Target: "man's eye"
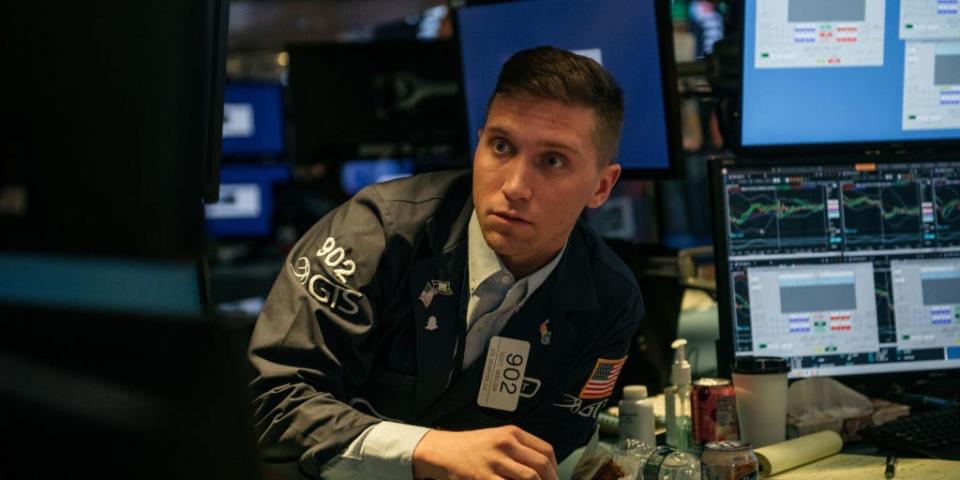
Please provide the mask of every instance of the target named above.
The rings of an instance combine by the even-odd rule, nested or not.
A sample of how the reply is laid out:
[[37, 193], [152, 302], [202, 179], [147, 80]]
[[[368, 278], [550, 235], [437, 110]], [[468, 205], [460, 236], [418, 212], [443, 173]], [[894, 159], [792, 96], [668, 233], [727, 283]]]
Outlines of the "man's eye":
[[511, 149], [509, 143], [502, 139], [497, 138], [499, 139], [495, 139], [491, 142], [491, 146], [494, 152], [498, 154], [508, 154]]
[[553, 154], [551, 155], [547, 155], [543, 160], [544, 164], [549, 167], [560, 167], [565, 164], [565, 160], [562, 156]]

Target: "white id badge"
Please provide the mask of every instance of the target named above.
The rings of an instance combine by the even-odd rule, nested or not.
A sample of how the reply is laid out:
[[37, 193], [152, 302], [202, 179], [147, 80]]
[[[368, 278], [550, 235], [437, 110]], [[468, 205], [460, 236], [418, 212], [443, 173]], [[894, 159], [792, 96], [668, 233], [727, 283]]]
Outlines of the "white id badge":
[[493, 336], [490, 341], [481, 383], [477, 400], [479, 406], [512, 412], [516, 410], [520, 396], [525, 370], [528, 361], [530, 348], [529, 342], [505, 337]]

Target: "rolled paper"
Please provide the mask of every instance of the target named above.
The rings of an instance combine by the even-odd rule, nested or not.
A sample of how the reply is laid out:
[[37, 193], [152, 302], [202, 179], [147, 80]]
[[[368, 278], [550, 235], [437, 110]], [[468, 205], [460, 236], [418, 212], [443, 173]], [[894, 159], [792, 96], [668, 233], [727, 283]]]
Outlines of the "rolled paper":
[[755, 453], [759, 461], [761, 477], [766, 477], [839, 453], [843, 446], [843, 439], [834, 431], [822, 431], [755, 449]]

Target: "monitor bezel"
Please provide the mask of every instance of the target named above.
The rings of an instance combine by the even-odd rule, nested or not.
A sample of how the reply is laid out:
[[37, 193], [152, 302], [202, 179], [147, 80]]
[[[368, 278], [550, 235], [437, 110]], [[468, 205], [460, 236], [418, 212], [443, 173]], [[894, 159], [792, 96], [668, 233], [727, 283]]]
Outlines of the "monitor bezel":
[[932, 154], [960, 149], [960, 139], [926, 140], [881, 140], [857, 142], [823, 142], [743, 145], [742, 135], [745, 118], [743, 114], [743, 104], [745, 96], [744, 83], [745, 68], [746, 20], [747, 5], [745, 1], [736, 13], [736, 21], [731, 23], [737, 28], [730, 34], [737, 37], [738, 46], [736, 70], [738, 74], [737, 99], [733, 103], [737, 110], [732, 114], [733, 120], [728, 131], [731, 137], [731, 146], [738, 153], [745, 156], [761, 156], [819, 154], [858, 154], [863, 155], [916, 154]]
[[[712, 211], [716, 276], [719, 335], [716, 346], [718, 374], [722, 377], [730, 378], [736, 354], [733, 344], [734, 318], [729, 273], [728, 246], [726, 234], [726, 208], [723, 193], [723, 168], [759, 168], [781, 166], [809, 166], [814, 162], [792, 159], [761, 157], [718, 157], [709, 160], [708, 164], [710, 195], [713, 200]], [[960, 367], [952, 368], [878, 372], [867, 374], [834, 374], [828, 376], [841, 378], [846, 383], [907, 382], [922, 378], [960, 374]], [[914, 155], [883, 155], [871, 156], [838, 154], [812, 160], [821, 165], [850, 165], [862, 163], [891, 164], [922, 161], [933, 162], [951, 160], [960, 162], [960, 157], [955, 152], [952, 157], [942, 154], [930, 155], [920, 160]]]
[[[682, 146], [682, 134], [680, 117], [678, 80], [673, 41], [673, 26], [670, 6], [667, 0], [653, 0], [658, 47], [659, 66], [666, 132], [667, 159], [668, 165], [664, 168], [644, 168], [628, 167], [622, 164], [620, 179], [647, 179], [652, 180], [681, 178], [684, 173], [683, 162], [685, 156]], [[454, 11], [453, 19], [454, 37], [457, 42], [461, 60], [463, 63], [462, 41], [460, 34], [460, 12], [465, 9], [478, 8], [494, 4], [519, 3], [527, 0], [491, 0], [493, 1], [470, 2]], [[466, 89], [462, 88], [466, 128], [469, 130], [469, 108]], [[474, 153], [471, 149], [468, 155], [471, 166]], [[460, 66], [461, 86], [463, 85], [463, 65]], [[468, 132], [468, 150], [471, 136], [477, 132]], [[622, 132], [621, 137], [629, 133]]]

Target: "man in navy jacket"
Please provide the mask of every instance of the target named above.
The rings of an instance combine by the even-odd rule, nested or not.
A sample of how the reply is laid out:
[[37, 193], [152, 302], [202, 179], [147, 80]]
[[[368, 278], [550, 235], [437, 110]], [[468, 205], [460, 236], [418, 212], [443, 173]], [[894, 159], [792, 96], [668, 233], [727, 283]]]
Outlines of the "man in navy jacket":
[[585, 207], [596, 208], [607, 199], [621, 171], [615, 160], [623, 119], [622, 92], [608, 72], [593, 60], [547, 46], [516, 53], [503, 67], [481, 131], [472, 171], [425, 174], [369, 187], [311, 227], [290, 254], [258, 321], [249, 352], [259, 375], [253, 382], [256, 429], [267, 461], [297, 462], [303, 474], [328, 478], [556, 478], [556, 463], [591, 437], [597, 413], [606, 405], [644, 310], [632, 273], [579, 217]]

